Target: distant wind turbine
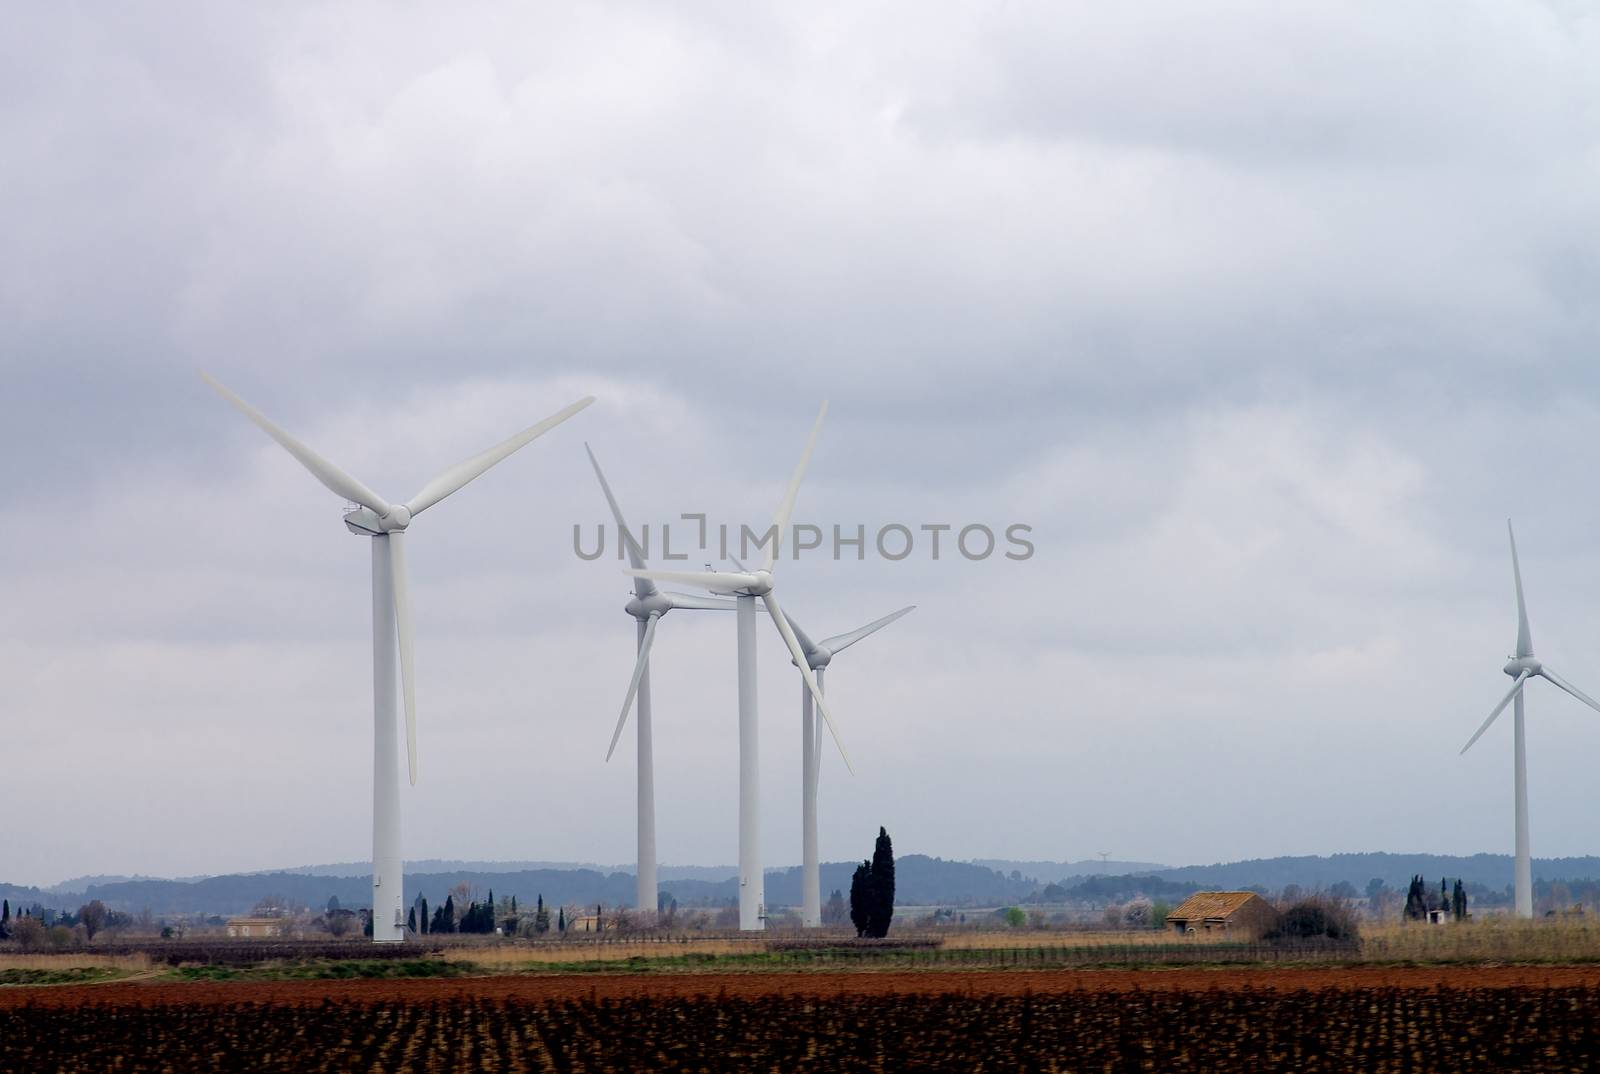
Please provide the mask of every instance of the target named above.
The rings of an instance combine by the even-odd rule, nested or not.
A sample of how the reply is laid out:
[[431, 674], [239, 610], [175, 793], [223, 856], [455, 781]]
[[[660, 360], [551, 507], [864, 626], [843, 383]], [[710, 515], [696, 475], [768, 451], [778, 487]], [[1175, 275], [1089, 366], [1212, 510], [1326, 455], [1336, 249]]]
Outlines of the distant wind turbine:
[[755, 658], [756, 654], [755, 603], [759, 598], [796, 663], [848, 769], [854, 773], [829, 708], [809, 664], [779, 604], [774, 589], [773, 571], [802, 481], [828, 408], [823, 402], [803, 452], [776, 513], [770, 542], [763, 565], [758, 570], [733, 572], [627, 570], [630, 575], [661, 582], [691, 586], [736, 597], [738, 670], [740, 787], [739, 824], [739, 929], [756, 930], [763, 928], [764, 888], [759, 837], [759, 756]]
[[[637, 662], [606, 757], [611, 760], [637, 695], [637, 842], [636, 903], [639, 909], [654, 914], [658, 904], [657, 865], [653, 773], [653, 736], [649, 674], [649, 660], [658, 620], [672, 609], [734, 610], [735, 602], [726, 598], [696, 596], [660, 591], [648, 577], [634, 576], [635, 595], [624, 608], [637, 621], [638, 643]], [[619, 540], [626, 548], [630, 562], [637, 571], [645, 568], [643, 552], [633, 537], [592, 449], [584, 445], [618, 529]]]
[[1595, 710], [1600, 712], [1600, 704], [1560, 677], [1534, 657], [1531, 635], [1514, 535], [1509, 519], [1507, 525], [1512, 558], [1518, 618], [1516, 650], [1502, 670], [1515, 680], [1512, 687], [1462, 749], [1462, 755], [1478, 741], [1507, 705], [1514, 702], [1514, 777], [1515, 816], [1514, 906], [1517, 917], [1532, 918], [1533, 912], [1525, 737], [1524, 686], [1531, 677], [1540, 676]]
[[[810, 684], [802, 684], [802, 826], [803, 844], [802, 885], [802, 926], [812, 928], [821, 926], [820, 871], [818, 851], [818, 829], [817, 796], [822, 748], [821, 728], [814, 717]], [[823, 690], [825, 672], [832, 659], [840, 652], [914, 610], [915, 605], [905, 607], [855, 630], [813, 643], [792, 616], [786, 617], [814, 673], [817, 690]]]
[[593, 403], [593, 397], [584, 398], [497, 445], [440, 473], [405, 504], [391, 504], [284, 430], [203, 371], [199, 375], [214, 390], [282, 446], [331, 491], [360, 506], [343, 516], [350, 532], [372, 538], [374, 726], [373, 895], [372, 918], [374, 942], [400, 942], [404, 926], [395, 687], [397, 638], [404, 703], [408, 773], [413, 786], [417, 777], [416, 722], [414, 696], [412, 612], [406, 571], [404, 534], [413, 519], [535, 439]]

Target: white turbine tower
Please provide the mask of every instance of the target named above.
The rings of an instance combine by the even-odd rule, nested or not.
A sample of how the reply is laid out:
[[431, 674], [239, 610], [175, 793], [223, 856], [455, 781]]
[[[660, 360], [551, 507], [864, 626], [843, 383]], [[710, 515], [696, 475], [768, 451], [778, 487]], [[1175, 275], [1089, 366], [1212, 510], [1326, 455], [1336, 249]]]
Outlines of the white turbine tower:
[[288, 451], [327, 488], [360, 507], [343, 515], [350, 532], [372, 538], [372, 567], [374, 683], [373, 939], [377, 942], [399, 942], [403, 937], [404, 922], [395, 687], [397, 642], [404, 703], [408, 773], [413, 786], [417, 777], [412, 615], [406, 571], [404, 534], [414, 517], [455, 492], [523, 446], [590, 405], [594, 398], [588, 396], [486, 451], [440, 473], [405, 504], [392, 505], [275, 424], [203, 371], [204, 381]]
[[652, 571], [635, 568], [625, 573], [655, 581], [692, 586], [736, 597], [737, 625], [740, 775], [739, 838], [739, 914], [741, 930], [758, 930], [764, 927], [764, 888], [759, 839], [759, 762], [755, 651], [756, 647], [755, 602], [760, 599], [801, 672], [848, 769], [854, 774], [829, 707], [775, 595], [773, 572], [797, 494], [828, 408], [823, 402], [802, 455], [775, 516], [771, 540], [762, 567], [754, 571]]
[[[822, 749], [821, 729], [815, 722], [810, 685], [802, 685], [802, 809], [803, 814], [802, 925], [810, 929], [821, 925], [820, 873], [818, 850], [817, 792]], [[826, 669], [838, 653], [914, 610], [915, 605], [905, 607], [853, 631], [813, 643], [792, 616], [787, 617], [815, 677], [817, 689], [823, 690]]]
[[[658, 620], [672, 609], [733, 610], [736, 603], [724, 598], [695, 596], [661, 591], [648, 577], [634, 577], [634, 596], [624, 608], [636, 620], [638, 639], [637, 662], [606, 757], [609, 763], [620, 738], [636, 695], [638, 700], [636, 776], [637, 780], [637, 848], [636, 903], [639, 909], [653, 914], [657, 908], [657, 868], [653, 772], [653, 735], [648, 661]], [[644, 571], [643, 551], [630, 532], [611, 489], [591, 449], [585, 444], [588, 454], [633, 568]]]
[[1533, 914], [1525, 736], [1524, 685], [1533, 676], [1541, 676], [1593, 709], [1600, 711], [1600, 704], [1557, 675], [1534, 656], [1514, 536], [1509, 519], [1507, 525], [1510, 542], [1518, 617], [1516, 651], [1502, 670], [1515, 680], [1512, 687], [1462, 749], [1462, 754], [1472, 747], [1507, 706], [1514, 701], [1514, 771], [1515, 827], [1514, 901], [1516, 916], [1530, 919]]

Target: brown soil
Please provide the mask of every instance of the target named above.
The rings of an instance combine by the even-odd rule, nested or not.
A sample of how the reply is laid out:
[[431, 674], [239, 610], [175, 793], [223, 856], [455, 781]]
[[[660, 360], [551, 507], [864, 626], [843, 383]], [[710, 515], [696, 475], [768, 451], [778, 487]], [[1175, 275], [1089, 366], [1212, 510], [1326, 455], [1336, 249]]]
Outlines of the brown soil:
[[31, 1004], [43, 1006], [272, 1003], [306, 1005], [331, 1000], [371, 1002], [467, 998], [536, 1001], [586, 998], [760, 996], [777, 994], [815, 996], [939, 993], [1002, 995], [1088, 991], [1197, 991], [1250, 988], [1278, 990], [1389, 987], [1430, 989], [1441, 985], [1455, 987], [1600, 986], [1600, 966], [1489, 966], [1214, 969], [887, 972], [598, 975], [531, 975], [470, 978], [197, 983], [146, 983], [123, 981], [94, 985], [0, 988], [0, 1010]]

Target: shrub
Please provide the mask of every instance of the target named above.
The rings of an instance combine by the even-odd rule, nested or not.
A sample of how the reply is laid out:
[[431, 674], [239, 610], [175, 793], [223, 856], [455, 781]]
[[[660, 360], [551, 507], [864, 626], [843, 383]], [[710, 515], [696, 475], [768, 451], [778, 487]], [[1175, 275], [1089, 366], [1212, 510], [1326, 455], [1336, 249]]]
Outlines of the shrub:
[[1268, 939], [1287, 939], [1292, 940], [1327, 939], [1352, 942], [1360, 937], [1355, 915], [1347, 904], [1340, 900], [1322, 897], [1313, 897], [1293, 903], [1283, 914], [1276, 928], [1268, 934]]
[[13, 919], [12, 935], [20, 949], [24, 951], [41, 951], [47, 944], [47, 929], [39, 919], [31, 916], [26, 916]]

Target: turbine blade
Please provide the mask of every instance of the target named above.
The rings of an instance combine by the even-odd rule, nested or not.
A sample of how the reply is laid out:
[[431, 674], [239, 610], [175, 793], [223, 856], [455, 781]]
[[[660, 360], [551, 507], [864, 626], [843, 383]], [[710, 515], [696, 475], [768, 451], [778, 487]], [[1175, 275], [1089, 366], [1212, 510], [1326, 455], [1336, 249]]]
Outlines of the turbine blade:
[[607, 763], [611, 759], [627, 720], [644, 673], [648, 666], [648, 661], [659, 616], [651, 615], [647, 621], [646, 630], [640, 647], [636, 665], [606, 757]]
[[1474, 745], [1522, 688], [1530, 673], [1526, 669], [1517, 676], [1512, 687], [1462, 749], [1459, 753], [1463, 754]]
[[772, 592], [767, 592], [761, 598], [768, 612], [778, 629], [814, 700], [816, 708], [822, 715], [848, 771], [854, 776], [854, 770], [820, 687], [798, 642], [790, 628], [779, 604]]
[[738, 606], [735, 601], [726, 598], [699, 596], [668, 591], [664, 595], [669, 599], [672, 608], [676, 609], [732, 611]]
[[785, 612], [785, 618], [808, 658], [817, 652], [818, 648], [794, 618]]
[[[619, 538], [626, 548], [629, 560], [633, 568], [643, 570], [645, 566], [642, 550], [628, 528], [618, 504], [595, 456], [586, 442], [585, 448], [602, 489], [619, 531]], [[649, 597], [655, 590], [654, 583], [646, 578], [636, 578], [634, 583], [636, 595], [641, 599]]]
[[1542, 666], [1539, 674], [1546, 678], [1556, 686], [1597, 711], [1600, 711], [1600, 704], [1583, 692], [1557, 675], [1546, 666]]
[[825, 639], [820, 646], [832, 653], [837, 653], [861, 640], [914, 610], [916, 606], [912, 604], [851, 632]]
[[321, 456], [308, 446], [275, 424], [204, 371], [199, 371], [200, 377], [223, 398], [238, 409], [293, 456], [326, 487], [344, 499], [358, 503], [383, 517], [391, 511], [391, 505], [368, 487]]
[[776, 536], [765, 560], [764, 569], [771, 570], [781, 549], [784, 532], [788, 525], [799, 489], [828, 409], [828, 402], [824, 400], [812, 428], [805, 447], [774, 518]]
[[646, 578], [654, 581], [702, 588], [718, 593], [733, 593], [757, 584], [758, 580], [754, 575], [734, 572], [642, 570], [629, 569], [623, 572], [631, 576]]
[[1515, 655], [1519, 658], [1532, 656], [1533, 652], [1529, 622], [1525, 604], [1524, 593], [1514, 535], [1511, 522], [1508, 518], [1507, 525], [1512, 557], [1518, 616], [1518, 632]]
[[405, 556], [404, 531], [394, 531], [389, 534], [392, 584], [397, 627], [405, 721], [409, 777], [412, 785], [416, 785], [417, 775], [416, 715], [414, 694], [413, 623]]
[[525, 445], [562, 423], [594, 402], [594, 397], [584, 397], [555, 414], [511, 437], [491, 448], [444, 471], [427, 483], [406, 505], [413, 517], [452, 494]]

